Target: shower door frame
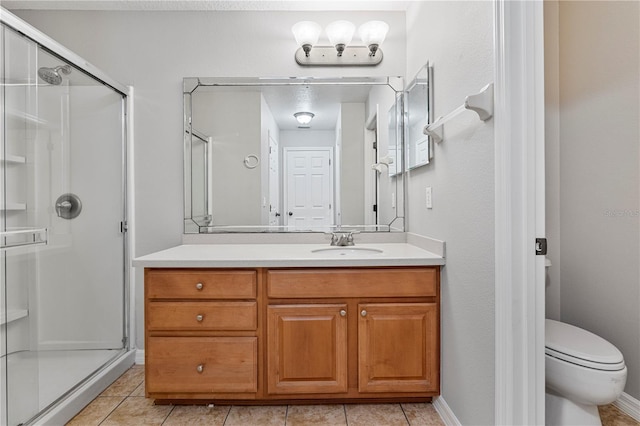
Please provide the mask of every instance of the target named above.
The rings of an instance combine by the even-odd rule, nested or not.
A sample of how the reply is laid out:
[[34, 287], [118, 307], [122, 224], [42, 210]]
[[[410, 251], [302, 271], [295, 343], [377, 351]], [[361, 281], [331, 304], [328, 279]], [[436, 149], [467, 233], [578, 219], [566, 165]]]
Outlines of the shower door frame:
[[[76, 68], [102, 84], [109, 87], [122, 97], [121, 102], [122, 180], [121, 178], [122, 213], [121, 232], [123, 236], [123, 268], [122, 272], [123, 286], [123, 306], [122, 355], [109, 361], [95, 373], [87, 377], [56, 400], [53, 404], [37, 414], [32, 420], [43, 421], [67, 421], [101, 391], [102, 383], [95, 377], [102, 371], [109, 368], [105, 375], [114, 380], [133, 363], [126, 365], [128, 360], [133, 361], [134, 355], [132, 344], [135, 340], [133, 321], [134, 316], [132, 299], [134, 295], [131, 282], [133, 282], [132, 271], [129, 260], [134, 237], [133, 228], [133, 216], [130, 217], [130, 208], [133, 204], [133, 193], [128, 184], [133, 181], [133, 171], [129, 166], [129, 162], [133, 157], [133, 133], [132, 129], [133, 99], [133, 88], [125, 86], [111, 78], [81, 57], [0, 6], [0, 23], [23, 35], [44, 50]], [[82, 387], [86, 387], [87, 392], [75, 395], [68, 403], [64, 404], [65, 399]]]

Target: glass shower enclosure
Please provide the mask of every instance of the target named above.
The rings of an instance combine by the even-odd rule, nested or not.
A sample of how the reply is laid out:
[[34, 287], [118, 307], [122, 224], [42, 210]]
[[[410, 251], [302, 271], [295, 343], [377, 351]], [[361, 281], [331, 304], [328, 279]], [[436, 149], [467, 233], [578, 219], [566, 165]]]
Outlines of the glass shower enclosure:
[[63, 57], [64, 48], [56, 49], [53, 41], [2, 9], [2, 27], [0, 33], [0, 124], [1, 136], [0, 163], [0, 230], [1, 234], [0, 287], [0, 425], [18, 425], [41, 421], [42, 417], [128, 352], [129, 302], [126, 233], [126, 92], [106, 82], [72, 59]]

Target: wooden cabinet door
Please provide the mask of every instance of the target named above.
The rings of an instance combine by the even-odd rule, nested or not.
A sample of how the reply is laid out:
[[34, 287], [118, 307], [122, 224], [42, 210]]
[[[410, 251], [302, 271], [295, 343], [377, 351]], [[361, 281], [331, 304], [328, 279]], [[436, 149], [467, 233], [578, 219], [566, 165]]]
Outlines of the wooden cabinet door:
[[433, 392], [439, 390], [439, 330], [438, 311], [436, 303], [373, 303], [359, 305], [358, 320], [358, 348], [359, 392]]
[[347, 392], [347, 304], [300, 304], [298, 305], [273, 305], [267, 307], [267, 358], [268, 380], [267, 390], [269, 394], [303, 394]]

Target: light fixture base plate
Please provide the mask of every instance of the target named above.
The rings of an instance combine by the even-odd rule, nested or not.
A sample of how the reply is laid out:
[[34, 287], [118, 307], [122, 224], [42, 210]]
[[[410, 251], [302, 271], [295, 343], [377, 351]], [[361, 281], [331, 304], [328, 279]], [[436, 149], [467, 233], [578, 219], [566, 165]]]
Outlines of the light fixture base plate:
[[297, 63], [302, 66], [374, 66], [379, 64], [383, 58], [382, 50], [378, 49], [375, 56], [370, 56], [370, 51], [368, 47], [364, 46], [350, 46], [345, 48], [342, 56], [338, 56], [335, 47], [329, 46], [314, 46], [309, 53], [309, 56], [306, 56], [302, 48], [298, 48], [295, 54], [295, 58]]

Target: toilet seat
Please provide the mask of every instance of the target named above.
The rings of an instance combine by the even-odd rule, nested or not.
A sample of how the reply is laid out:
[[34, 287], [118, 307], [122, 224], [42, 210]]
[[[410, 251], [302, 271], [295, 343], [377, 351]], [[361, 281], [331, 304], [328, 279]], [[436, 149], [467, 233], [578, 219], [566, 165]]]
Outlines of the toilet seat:
[[625, 368], [624, 360], [621, 352], [613, 345], [601, 337], [580, 328], [561, 322], [545, 319], [545, 355], [588, 368], [607, 371], [617, 371]]

